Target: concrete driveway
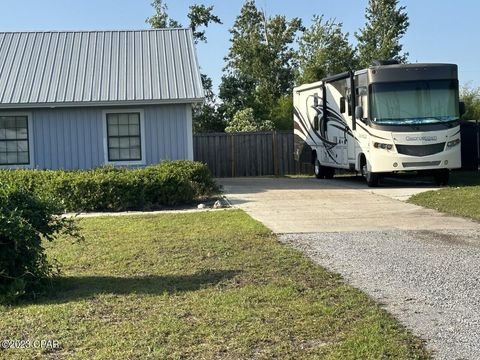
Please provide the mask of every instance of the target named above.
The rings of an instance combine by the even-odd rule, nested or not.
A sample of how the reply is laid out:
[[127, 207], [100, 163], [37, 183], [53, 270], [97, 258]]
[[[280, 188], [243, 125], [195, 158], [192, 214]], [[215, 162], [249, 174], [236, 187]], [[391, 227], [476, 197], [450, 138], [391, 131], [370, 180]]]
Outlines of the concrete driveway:
[[450, 216], [402, 202], [412, 194], [434, 188], [430, 184], [389, 182], [386, 186], [370, 190], [359, 178], [343, 178], [332, 180], [318, 180], [311, 178], [238, 178], [220, 180], [226, 195], [234, 205], [241, 208], [277, 233], [281, 241], [302, 251], [314, 261], [328, 269], [342, 275], [346, 281], [365, 292], [380, 303], [416, 335], [426, 340], [427, 347], [439, 359], [480, 359], [480, 223]]
[[449, 216], [397, 200], [405, 200], [415, 193], [435, 189], [431, 184], [408, 182], [391, 181], [378, 188], [368, 188], [360, 177], [346, 177], [332, 180], [318, 180], [314, 178], [232, 178], [219, 180], [227, 197], [235, 206], [239, 207], [277, 233], [301, 233], [347, 231], [384, 230], [398, 229], [411, 230], [462, 229], [478, 228], [478, 224], [464, 219]]

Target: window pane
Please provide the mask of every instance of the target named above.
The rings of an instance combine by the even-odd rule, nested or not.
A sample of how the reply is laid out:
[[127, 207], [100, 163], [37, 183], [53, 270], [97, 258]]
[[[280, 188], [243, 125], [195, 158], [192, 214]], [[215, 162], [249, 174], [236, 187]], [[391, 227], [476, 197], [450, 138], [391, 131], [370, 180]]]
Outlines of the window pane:
[[110, 125], [108, 130], [109, 136], [118, 136], [118, 125]]
[[125, 149], [125, 148], [129, 148], [130, 147], [130, 143], [129, 138], [120, 138], [120, 148]]
[[127, 125], [119, 125], [119, 136], [128, 136], [129, 126]]
[[129, 160], [130, 158], [130, 152], [128, 148], [126, 149], [120, 149], [120, 159], [125, 160]]
[[140, 138], [136, 137], [131, 137], [130, 140], [130, 146], [133, 147], [139, 147], [140, 145]]
[[0, 141], [0, 152], [6, 152], [7, 146], [7, 142], [3, 141]]
[[14, 128], [7, 128], [6, 131], [6, 139], [16, 139], [16, 129]]
[[17, 128], [16, 133], [16, 138], [19, 139], [27, 139], [27, 129], [25, 128]]
[[17, 159], [17, 153], [15, 152], [13, 153], [7, 153], [7, 163], [10, 164], [16, 164], [18, 162]]
[[27, 118], [25, 117], [16, 117], [16, 124], [17, 128], [27, 128]]
[[3, 152], [0, 152], [0, 164], [6, 164], [7, 162], [7, 154]]
[[5, 120], [5, 127], [8, 128], [14, 128], [16, 127], [15, 122], [15, 118], [13, 117], [6, 117]]
[[109, 160], [112, 161], [119, 160], [119, 150], [117, 149], [110, 149], [109, 152]]
[[119, 146], [119, 138], [112, 137], [111, 139], [110, 137], [109, 143], [109, 147], [112, 148], [118, 148]]
[[0, 140], [2, 140], [6, 139], [6, 129], [1, 127], [1, 123], [0, 126]]
[[139, 134], [139, 128], [138, 124], [136, 125], [129, 125], [129, 135], [138, 136]]
[[128, 125], [128, 114], [120, 114], [118, 115], [119, 119], [119, 124], [122, 125]]
[[16, 152], [17, 150], [17, 143], [19, 142], [15, 141], [8, 141], [7, 144], [7, 152]]
[[109, 114], [107, 115], [108, 123], [109, 124], [114, 125], [118, 125], [118, 115], [114, 114]]
[[22, 164], [27, 164], [29, 159], [28, 158], [28, 152], [19, 152], [18, 155], [18, 162]]
[[28, 152], [28, 142], [26, 141], [19, 141], [17, 142], [18, 146], [17, 147], [18, 151], [23, 152]]
[[138, 148], [132, 148], [131, 151], [131, 155], [132, 159], [140, 159], [141, 157], [140, 153], [140, 149]]
[[139, 114], [135, 113], [131, 113], [133, 114], [129, 114], [129, 124], [132, 125], [138, 125], [139, 121]]

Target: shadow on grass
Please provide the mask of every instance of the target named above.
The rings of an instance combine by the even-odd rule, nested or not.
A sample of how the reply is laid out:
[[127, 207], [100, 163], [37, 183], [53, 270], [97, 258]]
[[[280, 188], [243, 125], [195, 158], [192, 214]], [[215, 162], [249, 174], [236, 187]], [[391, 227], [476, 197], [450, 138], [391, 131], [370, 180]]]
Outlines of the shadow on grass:
[[130, 277], [96, 276], [61, 277], [53, 281], [52, 286], [47, 294], [45, 294], [34, 301], [24, 303], [24, 305], [35, 304], [66, 303], [72, 301], [91, 298], [101, 294], [125, 295], [132, 294], [149, 294], [156, 295], [177, 293], [194, 291], [221, 283], [221, 282], [235, 277], [240, 271], [215, 270], [198, 273], [190, 275], [177, 275]]

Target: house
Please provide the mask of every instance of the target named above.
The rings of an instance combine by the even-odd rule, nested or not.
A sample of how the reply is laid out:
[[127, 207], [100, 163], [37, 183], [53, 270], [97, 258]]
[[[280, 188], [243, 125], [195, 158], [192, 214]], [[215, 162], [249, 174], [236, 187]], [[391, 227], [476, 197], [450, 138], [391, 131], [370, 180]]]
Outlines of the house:
[[191, 29], [163, 29], [158, 30], [124, 31], [8, 32], [0, 33], [0, 168], [87, 169], [104, 165], [137, 166], [155, 164], [165, 159], [193, 159], [192, 122], [192, 105], [203, 100], [204, 94]]

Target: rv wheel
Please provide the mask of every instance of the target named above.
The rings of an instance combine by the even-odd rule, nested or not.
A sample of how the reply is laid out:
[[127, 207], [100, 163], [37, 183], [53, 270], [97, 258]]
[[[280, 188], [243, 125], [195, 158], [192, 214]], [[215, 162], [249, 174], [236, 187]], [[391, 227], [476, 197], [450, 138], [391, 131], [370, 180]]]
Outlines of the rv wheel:
[[314, 173], [316, 178], [319, 179], [324, 179], [325, 177], [325, 173], [324, 169], [326, 169], [322, 166], [317, 158], [315, 158], [314, 167]]
[[367, 185], [370, 187], [377, 187], [379, 184], [379, 179], [380, 177], [378, 173], [374, 173], [368, 170], [366, 165], [364, 165], [362, 169], [362, 173], [365, 177]]

